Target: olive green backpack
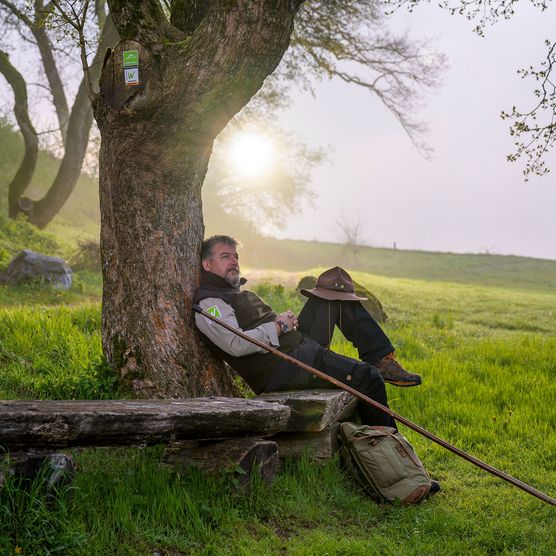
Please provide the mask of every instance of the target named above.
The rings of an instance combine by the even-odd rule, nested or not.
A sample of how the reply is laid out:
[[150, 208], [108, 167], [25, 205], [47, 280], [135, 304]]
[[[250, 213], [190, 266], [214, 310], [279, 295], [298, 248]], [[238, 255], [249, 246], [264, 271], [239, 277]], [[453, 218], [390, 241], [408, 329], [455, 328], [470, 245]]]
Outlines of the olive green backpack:
[[341, 443], [341, 456], [344, 464], [357, 483], [378, 503], [401, 501], [402, 505], [420, 503], [429, 492], [431, 481], [421, 462], [406, 438], [394, 428], [361, 425], [345, 422], [340, 424], [338, 437]]

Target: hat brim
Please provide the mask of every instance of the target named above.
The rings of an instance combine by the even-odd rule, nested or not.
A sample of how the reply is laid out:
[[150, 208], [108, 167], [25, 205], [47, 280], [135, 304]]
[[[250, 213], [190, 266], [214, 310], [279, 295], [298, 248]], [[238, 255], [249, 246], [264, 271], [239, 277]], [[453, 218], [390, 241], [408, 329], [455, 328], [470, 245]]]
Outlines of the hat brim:
[[360, 297], [352, 293], [341, 291], [334, 290], [323, 288], [316, 287], [312, 289], [301, 289], [299, 290], [302, 295], [309, 297], [314, 296], [326, 300], [356, 301], [365, 301], [369, 299], [365, 297]]

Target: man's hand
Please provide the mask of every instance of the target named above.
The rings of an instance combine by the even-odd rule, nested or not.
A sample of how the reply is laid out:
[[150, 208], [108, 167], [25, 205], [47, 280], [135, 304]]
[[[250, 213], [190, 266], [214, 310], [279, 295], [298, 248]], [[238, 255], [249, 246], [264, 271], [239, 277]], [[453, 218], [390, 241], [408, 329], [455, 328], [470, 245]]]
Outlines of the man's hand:
[[297, 328], [298, 324], [298, 320], [294, 313], [290, 310], [289, 310], [276, 316], [276, 320], [278, 335], [282, 334], [280, 326], [277, 321], [284, 322], [288, 327], [288, 331], [293, 330]]

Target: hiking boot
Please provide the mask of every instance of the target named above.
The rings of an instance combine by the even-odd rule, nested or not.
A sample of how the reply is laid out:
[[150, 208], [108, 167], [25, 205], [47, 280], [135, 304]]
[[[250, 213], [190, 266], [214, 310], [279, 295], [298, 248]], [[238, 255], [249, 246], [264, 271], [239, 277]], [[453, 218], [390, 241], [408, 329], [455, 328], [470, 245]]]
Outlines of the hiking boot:
[[420, 385], [422, 381], [420, 376], [406, 371], [397, 360], [393, 352], [392, 352], [379, 361], [373, 364], [379, 371], [383, 378], [384, 382], [400, 387], [408, 387]]

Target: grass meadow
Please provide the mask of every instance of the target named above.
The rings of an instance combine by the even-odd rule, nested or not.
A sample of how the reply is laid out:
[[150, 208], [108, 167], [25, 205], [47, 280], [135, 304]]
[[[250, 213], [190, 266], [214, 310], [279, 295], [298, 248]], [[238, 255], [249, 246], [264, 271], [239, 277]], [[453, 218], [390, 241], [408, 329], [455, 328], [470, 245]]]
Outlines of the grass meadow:
[[[205, 476], [194, 470], [163, 467], [159, 462], [163, 447], [135, 450], [87, 450], [73, 452], [78, 463], [77, 478], [53, 506], [47, 504], [39, 485], [24, 491], [9, 478], [0, 496], [0, 554], [139, 555], [370, 555], [505, 554], [556, 555], [556, 509], [477, 468], [401, 426], [433, 477], [441, 481], [443, 492], [418, 507], [377, 506], [357, 490], [335, 460], [321, 467], [307, 461], [287, 462], [270, 489], [259, 483], [254, 475], [251, 495], [238, 495], [232, 475]], [[395, 278], [355, 271], [353, 276], [381, 299], [390, 317], [385, 327], [406, 366], [424, 376], [422, 387], [403, 389], [388, 386], [391, 408], [468, 452], [556, 497], [556, 293], [532, 271], [511, 287], [423, 279]], [[77, 289], [56, 293], [38, 286], [0, 289], [0, 398], [117, 398], [117, 386], [102, 356], [100, 337], [100, 281], [94, 273], [81, 273]], [[299, 309], [303, 300], [290, 289], [280, 286], [280, 272], [274, 273], [274, 284], [259, 281], [257, 289], [276, 309]], [[353, 348], [337, 335], [333, 349], [354, 356]]]

